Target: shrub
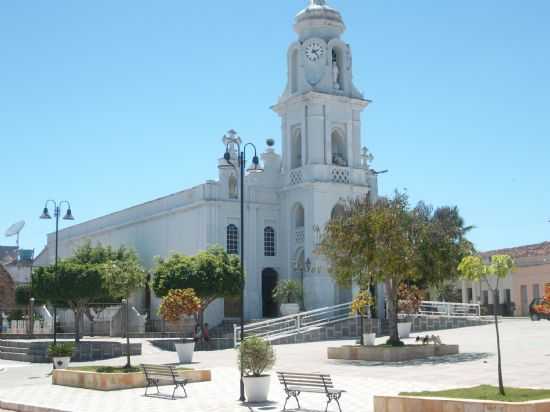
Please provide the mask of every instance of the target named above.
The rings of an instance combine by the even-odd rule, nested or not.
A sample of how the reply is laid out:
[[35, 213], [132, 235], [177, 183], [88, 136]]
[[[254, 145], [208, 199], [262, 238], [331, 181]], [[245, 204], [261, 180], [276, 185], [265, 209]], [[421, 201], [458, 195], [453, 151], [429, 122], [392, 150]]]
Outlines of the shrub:
[[52, 344], [48, 346], [48, 354], [51, 358], [56, 357], [70, 357], [73, 355], [75, 347], [73, 343], [67, 342], [62, 343]]
[[238, 357], [239, 367], [240, 369], [242, 364], [243, 375], [250, 376], [258, 377], [262, 376], [263, 372], [272, 368], [275, 362], [275, 355], [272, 346], [268, 341], [256, 336], [252, 336], [243, 340], [239, 348], [239, 355]]
[[273, 297], [277, 302], [281, 304], [290, 303], [298, 303], [302, 296], [302, 289], [298, 282], [294, 280], [287, 280], [279, 282], [273, 292]]
[[412, 315], [417, 313], [420, 307], [421, 303], [424, 298], [424, 293], [420, 289], [415, 286], [409, 286], [405, 284], [401, 284], [399, 288], [398, 296], [399, 300], [399, 312]]
[[159, 310], [160, 316], [165, 320], [174, 322], [179, 320], [183, 316], [191, 316], [200, 312], [201, 308], [201, 301], [196, 295], [194, 289], [177, 289], [173, 290], [170, 290], [167, 295], [162, 299]]
[[353, 301], [351, 307], [353, 313], [364, 317], [368, 315], [367, 309], [375, 302], [371, 295], [369, 291], [365, 290], [360, 292]]
[[23, 320], [25, 316], [24, 312], [21, 310], [17, 309], [12, 311], [8, 314], [7, 320], [9, 321], [12, 321]]

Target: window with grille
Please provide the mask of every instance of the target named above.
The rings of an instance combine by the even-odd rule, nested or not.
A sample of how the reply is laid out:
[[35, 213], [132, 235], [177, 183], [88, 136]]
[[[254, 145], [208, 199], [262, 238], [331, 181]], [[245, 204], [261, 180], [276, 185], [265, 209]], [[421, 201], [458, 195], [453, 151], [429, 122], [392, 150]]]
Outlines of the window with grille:
[[227, 226], [227, 235], [226, 233], [227, 239], [226, 238], [227, 244], [227, 253], [232, 254], [238, 254], [239, 252], [239, 242], [238, 238], [239, 236], [238, 229], [235, 225], [231, 224]]
[[264, 255], [267, 256], [276, 256], [275, 232], [272, 227], [266, 227], [264, 230]]

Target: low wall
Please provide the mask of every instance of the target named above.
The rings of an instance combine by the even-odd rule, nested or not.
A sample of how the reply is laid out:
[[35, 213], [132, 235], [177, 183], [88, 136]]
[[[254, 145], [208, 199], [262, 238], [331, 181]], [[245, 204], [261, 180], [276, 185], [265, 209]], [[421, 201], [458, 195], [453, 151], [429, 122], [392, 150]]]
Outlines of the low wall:
[[[126, 348], [126, 344], [118, 342], [100, 341], [87, 342], [83, 341], [76, 346], [74, 354], [70, 361], [79, 362], [117, 358], [127, 354]], [[30, 356], [30, 362], [37, 363], [49, 363], [50, 359], [47, 352], [49, 346], [51, 342], [31, 342], [28, 353]], [[130, 343], [130, 355], [141, 355], [141, 343]]]
[[455, 355], [459, 353], [459, 349], [458, 345], [409, 345], [401, 347], [374, 346], [370, 347], [364, 346], [344, 346], [331, 348], [327, 348], [328, 359], [339, 360], [356, 360], [378, 362], [399, 362], [432, 357], [437, 356], [442, 356]]
[[441, 398], [424, 398], [410, 397], [388, 396], [374, 396], [374, 412], [444, 412], [448, 411], [457, 412], [545, 412], [550, 411], [550, 400], [515, 403], [505, 402], [485, 401], [465, 400]]
[[[337, 322], [316, 329], [290, 336], [273, 339], [272, 344], [288, 344], [332, 340], [353, 339], [359, 337], [360, 325], [360, 318], [354, 318]], [[490, 320], [477, 318], [465, 318], [437, 316], [421, 316], [412, 319], [412, 332], [420, 332], [478, 326], [493, 323]], [[376, 333], [378, 337], [388, 335], [388, 321], [381, 322], [379, 319], [364, 319], [364, 329], [365, 333]]]
[[[129, 373], [101, 373], [85, 371], [71, 370], [57, 370], [53, 370], [52, 383], [56, 385], [82, 388], [87, 389], [107, 391], [131, 389], [136, 388], [143, 388], [147, 386], [145, 376], [143, 372]], [[211, 370], [183, 370], [178, 372], [180, 376], [189, 380], [189, 382], [203, 382], [211, 380]], [[165, 382], [161, 381], [158, 385], [174, 385], [170, 382]]]
[[[225, 338], [212, 338], [207, 342], [197, 342], [195, 345], [195, 351], [211, 351], [228, 349], [234, 347], [233, 339]], [[175, 348], [174, 344], [180, 342], [182, 339], [149, 339], [149, 342], [154, 346], [159, 348], [163, 350], [175, 352]]]

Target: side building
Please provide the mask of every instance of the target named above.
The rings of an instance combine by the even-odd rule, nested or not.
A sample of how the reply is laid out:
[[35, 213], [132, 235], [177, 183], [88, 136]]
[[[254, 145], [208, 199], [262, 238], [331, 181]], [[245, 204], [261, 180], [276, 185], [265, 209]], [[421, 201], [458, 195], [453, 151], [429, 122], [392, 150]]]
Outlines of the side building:
[[550, 241], [542, 243], [485, 252], [481, 254], [488, 262], [493, 255], [510, 255], [516, 263], [516, 270], [508, 275], [501, 283], [496, 302], [485, 283], [474, 283], [466, 281], [462, 281], [462, 303], [480, 303], [486, 312], [490, 314], [494, 313], [495, 304], [498, 305], [500, 314], [511, 316], [529, 316], [529, 304], [535, 299], [545, 297], [545, 285], [550, 285]]

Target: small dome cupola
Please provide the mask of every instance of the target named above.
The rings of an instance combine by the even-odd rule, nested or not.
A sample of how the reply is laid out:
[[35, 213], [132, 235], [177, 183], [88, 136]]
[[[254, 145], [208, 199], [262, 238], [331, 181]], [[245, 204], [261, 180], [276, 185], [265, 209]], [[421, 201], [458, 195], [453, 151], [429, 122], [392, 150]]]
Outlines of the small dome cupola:
[[311, 37], [320, 37], [327, 41], [333, 38], [338, 37], [345, 31], [345, 26], [341, 14], [336, 10], [327, 5], [325, 0], [310, 0], [309, 6], [296, 15], [294, 28], [299, 36], [301, 41]]

